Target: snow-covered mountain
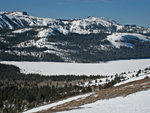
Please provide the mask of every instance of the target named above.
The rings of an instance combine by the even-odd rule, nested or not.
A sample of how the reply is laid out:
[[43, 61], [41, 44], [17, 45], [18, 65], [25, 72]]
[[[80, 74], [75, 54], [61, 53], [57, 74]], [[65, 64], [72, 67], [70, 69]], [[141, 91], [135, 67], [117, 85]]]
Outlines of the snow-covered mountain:
[[88, 17], [84, 19], [72, 19], [68, 20], [60, 19], [42, 18], [30, 16], [25, 12], [0, 12], [0, 28], [3, 29], [15, 29], [27, 27], [40, 26], [48, 26], [50, 30], [56, 29], [60, 32], [64, 34], [73, 33], [84, 34], [97, 33], [104, 32], [109, 33], [118, 31], [121, 32], [126, 31], [126, 32], [145, 33], [150, 33], [150, 29], [142, 27], [139, 27], [135, 25], [120, 25], [118, 24], [114, 21], [112, 21], [106, 18]]
[[77, 62], [95, 62], [112, 60], [117, 59], [142, 58], [150, 58], [150, 28], [147, 28], [134, 25], [121, 25], [114, 21], [112, 21], [106, 18], [89, 17], [82, 19], [69, 19], [71, 20], [60, 19], [42, 18], [30, 16], [25, 12], [0, 12], [0, 60], [27, 60], [36, 61], [34, 60], [43, 61], [54, 61]]

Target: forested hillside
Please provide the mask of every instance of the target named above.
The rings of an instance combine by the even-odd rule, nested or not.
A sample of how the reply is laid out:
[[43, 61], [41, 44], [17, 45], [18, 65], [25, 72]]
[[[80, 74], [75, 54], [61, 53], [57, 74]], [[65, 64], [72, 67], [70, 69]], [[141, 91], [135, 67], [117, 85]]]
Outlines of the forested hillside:
[[106, 18], [89, 17], [82, 19], [60, 19], [42, 18], [30, 16], [27, 12], [1, 12], [0, 15], [0, 60], [7, 61], [42, 61], [65, 62], [80, 62], [87, 63], [123, 59], [150, 58], [150, 28], [143, 27], [134, 25], [121, 25], [114, 21], [112, 21]]

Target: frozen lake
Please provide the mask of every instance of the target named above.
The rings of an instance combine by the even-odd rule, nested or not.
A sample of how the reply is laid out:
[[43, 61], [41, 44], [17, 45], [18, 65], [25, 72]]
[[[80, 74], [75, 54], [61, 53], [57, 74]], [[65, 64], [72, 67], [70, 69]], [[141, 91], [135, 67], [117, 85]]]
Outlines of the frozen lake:
[[103, 75], [110, 75], [118, 73], [132, 71], [136, 71], [140, 69], [143, 69], [147, 67], [150, 67], [150, 59], [140, 59], [136, 60], [121, 60], [113, 61], [102, 63], [66, 63], [48, 62], [25, 62], [7, 61], [1, 61], [0, 63], [10, 64], [15, 65], [19, 67], [20, 67], [22, 73], [37, 73], [45, 75], [65, 75], [69, 74], [82, 75], [84, 74], [89, 75], [98, 75], [96, 74]]

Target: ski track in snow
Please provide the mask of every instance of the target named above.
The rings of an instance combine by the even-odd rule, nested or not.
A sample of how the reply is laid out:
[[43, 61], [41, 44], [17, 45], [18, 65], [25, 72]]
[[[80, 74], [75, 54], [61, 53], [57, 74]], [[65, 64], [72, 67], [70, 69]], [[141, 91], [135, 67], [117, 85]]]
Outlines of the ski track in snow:
[[30, 110], [23, 112], [24, 113], [32, 113], [40, 111], [49, 109], [50, 108], [54, 107], [58, 105], [63, 104], [67, 102], [69, 102], [73, 100], [81, 99], [89, 96], [93, 94], [94, 93], [87, 93], [89, 94], [78, 95], [80, 96], [71, 97], [67, 99], [61, 101], [55, 102], [51, 104], [45, 105], [40, 107], [34, 108]]
[[150, 59], [141, 59], [139, 60], [122, 60], [112, 61], [104, 63], [65, 63], [47, 62], [25, 62], [7, 61], [1, 61], [0, 63], [16, 65], [16, 66], [20, 67], [22, 73], [36, 73], [46, 75], [65, 75], [69, 74], [80, 75], [86, 74], [84, 75], [115, 75], [113, 74], [119, 73], [131, 71], [138, 71], [139, 69], [143, 69], [147, 67], [150, 67]]

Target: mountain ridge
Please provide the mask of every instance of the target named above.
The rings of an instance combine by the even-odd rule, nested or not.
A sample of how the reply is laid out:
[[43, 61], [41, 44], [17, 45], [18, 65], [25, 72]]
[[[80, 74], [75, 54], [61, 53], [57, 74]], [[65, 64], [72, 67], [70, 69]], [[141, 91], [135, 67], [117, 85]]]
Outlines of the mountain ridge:
[[17, 29], [26, 27], [43, 26], [47, 26], [51, 28], [57, 28], [58, 30], [59, 31], [64, 34], [72, 33], [85, 34], [96, 33], [105, 32], [109, 33], [114, 32], [121, 32], [128, 31], [138, 33], [150, 33], [150, 28], [140, 27], [142, 26], [130, 25], [121, 25], [116, 22], [104, 17], [96, 17], [90, 16], [86, 18], [82, 19], [61, 19], [43, 18], [39, 17], [29, 16], [27, 12], [1, 12], [0, 15], [0, 28], [3, 29]]
[[61, 61], [68, 62], [96, 62], [114, 60], [123, 59], [150, 58], [150, 28], [146, 28], [134, 25], [121, 25], [116, 22], [110, 20], [106, 18], [90, 17], [84, 19], [80, 19], [66, 20], [61, 19], [41, 18], [37, 17], [29, 16], [27, 12], [4, 12], [0, 14], [0, 60], [35, 61], [48, 61], [63, 62]]

